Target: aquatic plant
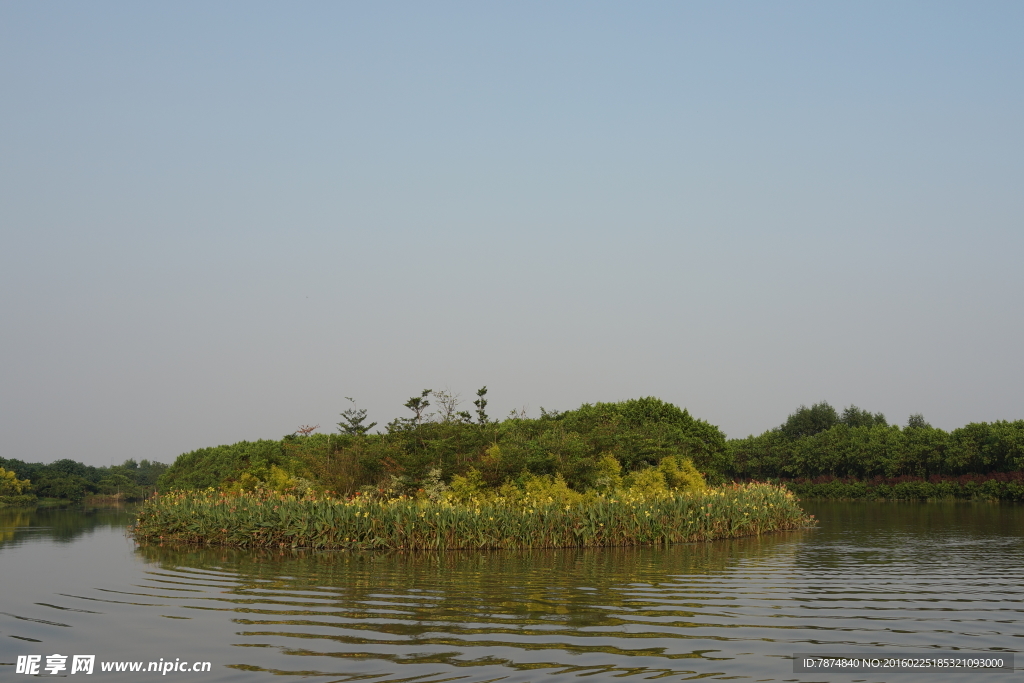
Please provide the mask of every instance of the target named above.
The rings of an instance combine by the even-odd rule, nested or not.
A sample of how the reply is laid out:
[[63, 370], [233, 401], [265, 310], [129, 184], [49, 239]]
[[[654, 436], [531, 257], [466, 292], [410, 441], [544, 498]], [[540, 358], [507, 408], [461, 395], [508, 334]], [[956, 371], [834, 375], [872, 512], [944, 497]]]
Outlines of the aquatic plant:
[[155, 496], [142, 507], [132, 533], [139, 542], [165, 542], [257, 548], [302, 547], [321, 549], [403, 549], [408, 550], [495, 549], [649, 545], [701, 541], [758, 534], [812, 525], [814, 520], [803, 513], [794, 494], [781, 487], [756, 482], [652, 496], [631, 492], [578, 494], [574, 501], [552, 496], [542, 497], [515, 487], [503, 487], [487, 497], [446, 497], [436, 502], [425, 496], [371, 499], [360, 495], [347, 498], [286, 494], [267, 490], [228, 492], [214, 490], [179, 492]]

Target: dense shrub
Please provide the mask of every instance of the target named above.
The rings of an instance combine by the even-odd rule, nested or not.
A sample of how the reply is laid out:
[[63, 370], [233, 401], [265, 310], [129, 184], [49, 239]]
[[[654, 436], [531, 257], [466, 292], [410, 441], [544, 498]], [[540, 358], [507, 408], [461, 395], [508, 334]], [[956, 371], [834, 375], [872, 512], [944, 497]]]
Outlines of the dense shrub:
[[[607, 457], [615, 460], [623, 476], [663, 463], [688, 463], [713, 482], [722, 482], [728, 467], [725, 457], [725, 437], [718, 428], [690, 416], [687, 411], [651, 397], [615, 403], [586, 404], [571, 412], [545, 412], [535, 420], [515, 415], [501, 422], [473, 422], [452, 412], [449, 419], [430, 419], [422, 412], [422, 397], [416, 397], [417, 417], [390, 423], [385, 433], [359, 433], [292, 435], [278, 441], [247, 442], [198, 450], [180, 456], [160, 479], [161, 490], [184, 490], [236, 485], [245, 477], [265, 482], [273, 466], [296, 478], [310, 480], [322, 489], [347, 495], [366, 487], [415, 490], [423, 485], [429, 473], [436, 470], [444, 482], [474, 469], [488, 486], [497, 487], [508, 480], [521, 481], [538, 476], [560, 476], [577, 492], [599, 487], [608, 476]], [[666, 470], [666, 476], [683, 477], [684, 473]]]
[[0, 466], [0, 496], [18, 496], [28, 492], [31, 488], [31, 484], [29, 480], [25, 479], [18, 479], [15, 471], [9, 471]]
[[200, 449], [181, 455], [161, 476], [158, 483], [161, 488], [198, 489], [218, 486], [235, 481], [247, 472], [262, 479], [269, 476], [271, 467], [275, 465], [281, 466], [285, 463], [284, 453], [281, 441], [261, 440], [254, 442], [240, 442], [230, 446], [225, 445]]

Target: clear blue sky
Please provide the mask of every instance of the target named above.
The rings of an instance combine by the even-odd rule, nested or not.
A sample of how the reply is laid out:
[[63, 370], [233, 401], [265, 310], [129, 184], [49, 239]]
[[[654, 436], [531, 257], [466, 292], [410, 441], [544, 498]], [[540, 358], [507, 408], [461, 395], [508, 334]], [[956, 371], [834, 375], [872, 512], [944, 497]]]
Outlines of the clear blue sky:
[[1024, 39], [1024, 4], [1017, 2], [628, 2], [68, 3], [7, 0], [0, 13], [0, 456], [47, 462], [64, 456], [102, 466], [131, 457], [165, 461], [196, 447], [282, 435], [307, 422], [331, 430], [352, 395], [382, 424], [405, 411], [400, 404], [424, 388], [449, 388], [467, 399], [486, 383], [494, 415], [656, 395], [740, 437], [776, 426], [800, 403], [856, 404], [900, 423], [917, 411], [947, 430], [974, 421], [1024, 418]]

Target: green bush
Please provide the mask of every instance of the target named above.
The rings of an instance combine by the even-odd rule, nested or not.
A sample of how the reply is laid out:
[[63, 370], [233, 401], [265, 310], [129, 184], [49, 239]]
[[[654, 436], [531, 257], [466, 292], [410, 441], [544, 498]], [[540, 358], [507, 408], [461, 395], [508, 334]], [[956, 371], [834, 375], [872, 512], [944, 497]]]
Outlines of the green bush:
[[[347, 495], [366, 489], [412, 492], [425, 486], [431, 472], [440, 472], [438, 482], [447, 482], [474, 469], [488, 487], [497, 488], [510, 479], [523, 483], [528, 477], [561, 477], [577, 493], [600, 487], [615, 489], [622, 475], [665, 463], [664, 475], [673, 478], [669, 488], [689, 485], [704, 477], [721, 482], [727, 473], [724, 435], [715, 427], [691, 417], [687, 411], [653, 398], [581, 406], [578, 410], [561, 413], [544, 413], [537, 419], [514, 416], [500, 422], [481, 421], [473, 423], [454, 412], [444, 420], [430, 420], [423, 410], [423, 396], [416, 397], [419, 417], [393, 421], [382, 435], [354, 432], [286, 437], [280, 441], [247, 442], [198, 450], [180, 456], [159, 480], [161, 490], [192, 490], [223, 486], [249, 489], [270, 484], [271, 467], [278, 467], [292, 477], [309, 480], [316, 489]], [[608, 457], [616, 461], [618, 472], [609, 470]], [[678, 469], [687, 462], [693, 471]]]
[[31, 489], [31, 482], [27, 479], [19, 480], [14, 471], [9, 471], [0, 466], [0, 496], [19, 496], [25, 493]]
[[272, 465], [283, 466], [285, 462], [282, 442], [266, 440], [253, 442], [240, 442], [235, 444], [199, 449], [182, 455], [159, 477], [158, 484], [161, 490], [178, 489], [201, 489], [231, 484], [239, 480], [246, 473], [263, 481], [269, 476]]

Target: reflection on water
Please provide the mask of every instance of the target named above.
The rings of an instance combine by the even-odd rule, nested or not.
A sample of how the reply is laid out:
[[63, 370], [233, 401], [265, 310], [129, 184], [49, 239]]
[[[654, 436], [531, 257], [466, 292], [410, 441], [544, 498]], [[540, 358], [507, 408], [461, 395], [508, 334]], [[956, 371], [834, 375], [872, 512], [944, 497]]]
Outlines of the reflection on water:
[[16, 531], [23, 530], [29, 526], [31, 522], [30, 514], [27, 511], [14, 509], [9, 511], [0, 511], [0, 545], [14, 541]]
[[118, 529], [120, 534], [133, 518], [134, 505], [121, 505], [89, 508], [77, 507], [39, 508], [0, 508], [0, 549], [7, 545], [28, 543], [35, 539], [45, 539], [52, 542], [70, 542], [85, 534], [89, 534], [101, 530]]
[[[547, 681], [709, 677], [760, 680], [885, 680], [871, 673], [823, 677], [791, 673], [793, 652], [1016, 651], [1020, 644], [1024, 570], [1023, 507], [1009, 505], [830, 503], [806, 506], [823, 521], [819, 529], [675, 547], [431, 554], [268, 553], [131, 545], [115, 517], [81, 522], [90, 533], [68, 544], [72, 520], [46, 527], [46, 513], [27, 524], [0, 510], [0, 533], [15, 534], [0, 544], [0, 576], [17, 576], [19, 594], [0, 593], [0, 662], [12, 662], [14, 654], [95, 653], [98, 660], [180, 658], [212, 661], [215, 669], [204, 680], [256, 680], [272, 675], [315, 676], [327, 681]], [[900, 673], [898, 681], [928, 681], [928, 675]], [[994, 682], [1008, 674], [984, 673], [984, 680]], [[63, 553], [67, 561], [55, 571], [51, 564]]]
[[[161, 578], [221, 589], [216, 601], [230, 602], [242, 635], [259, 640], [249, 645], [282, 647], [291, 655], [389, 661], [402, 664], [439, 664], [463, 669], [469, 666], [500, 667], [486, 677], [509, 675], [500, 668], [529, 671], [694, 673], [674, 660], [702, 658], [721, 649], [695, 631], [720, 625], [738, 596], [724, 596], [724, 605], [708, 605], [709, 579], [726, 570], [731, 560], [742, 555], [753, 569], [763, 566], [781, 570], [792, 562], [794, 543], [781, 535], [665, 549], [541, 550], [520, 553], [308, 554], [265, 555], [208, 551], [192, 552], [186, 561], [176, 551], [157, 547], [139, 549], [140, 553], [166, 570]], [[348, 673], [379, 672], [379, 661], [367, 669]]]

